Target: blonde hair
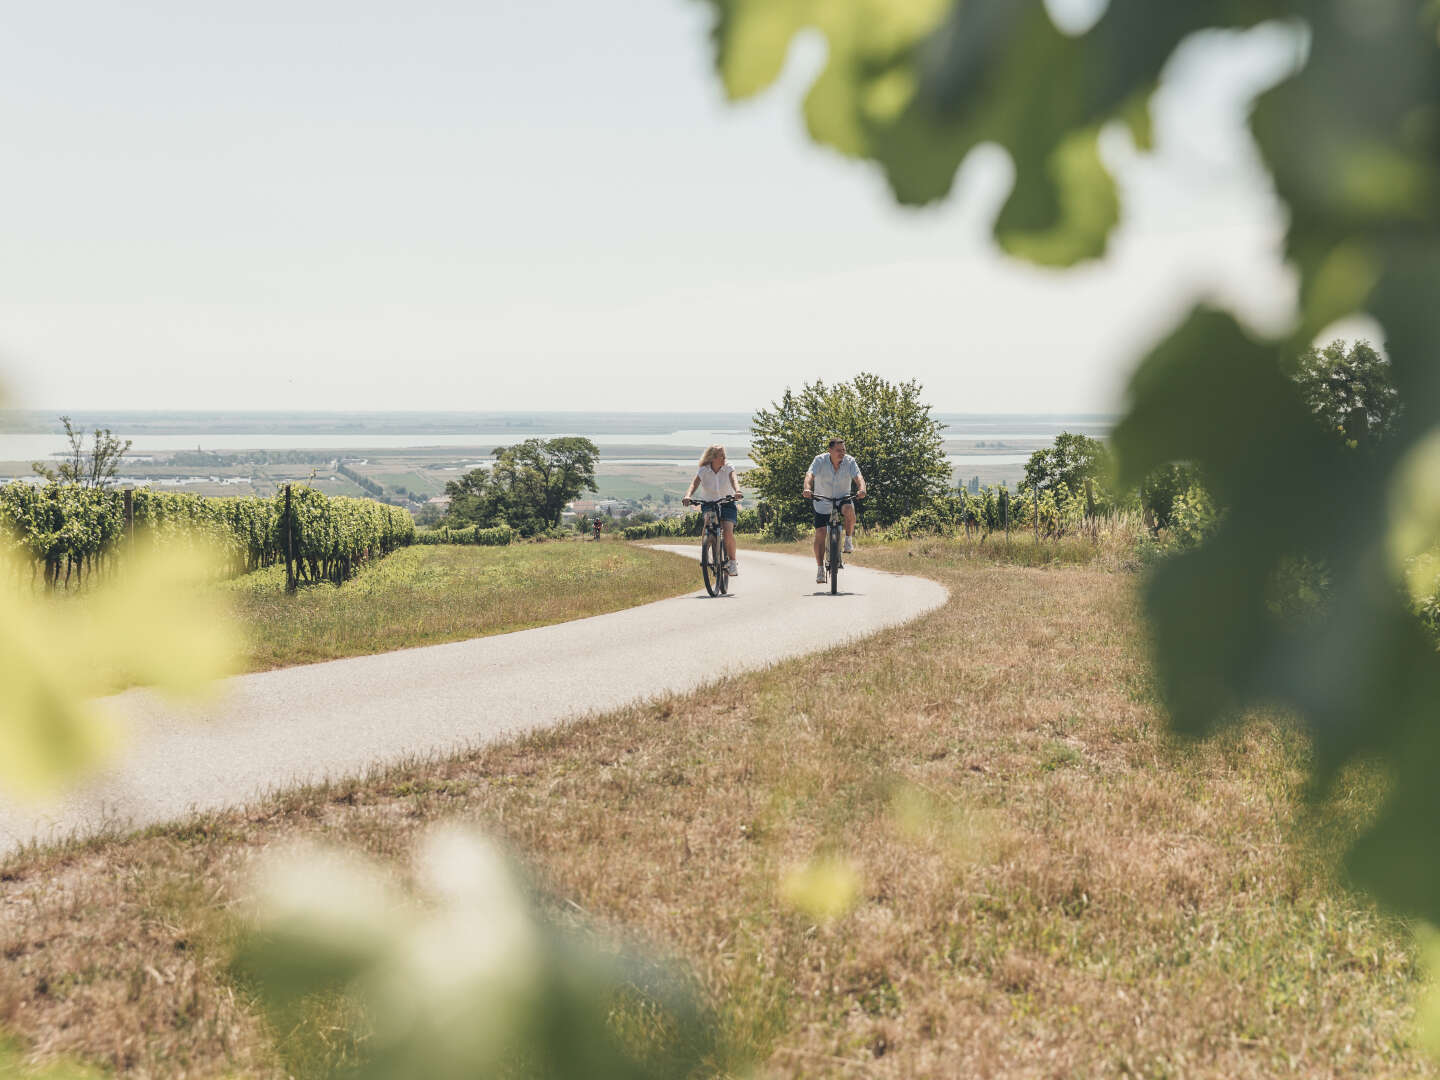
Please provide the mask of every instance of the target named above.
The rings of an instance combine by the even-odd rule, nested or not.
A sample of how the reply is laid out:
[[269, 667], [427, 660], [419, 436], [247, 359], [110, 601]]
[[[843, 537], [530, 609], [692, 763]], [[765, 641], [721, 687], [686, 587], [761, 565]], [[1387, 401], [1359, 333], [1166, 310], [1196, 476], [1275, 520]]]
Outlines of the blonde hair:
[[706, 467], [718, 455], [724, 455], [726, 451], [724, 446], [720, 444], [713, 444], [706, 449], [700, 460], [698, 467]]

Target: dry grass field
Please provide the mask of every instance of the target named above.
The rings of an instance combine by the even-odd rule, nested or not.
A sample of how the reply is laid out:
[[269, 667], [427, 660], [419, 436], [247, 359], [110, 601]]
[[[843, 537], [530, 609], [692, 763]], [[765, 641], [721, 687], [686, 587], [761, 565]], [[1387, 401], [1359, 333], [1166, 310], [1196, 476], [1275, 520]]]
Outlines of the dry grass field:
[[[0, 865], [0, 1027], [16, 1035], [36, 1061], [67, 1053], [132, 1076], [321, 1076], [357, 1053], [336, 1005], [316, 1009], [304, 1031], [271, 1031], [228, 968], [247, 871], [258, 853], [290, 837], [322, 838], [401, 866], [420, 831], [437, 819], [462, 818], [500, 837], [529, 862], [557, 911], [578, 913], [602, 932], [620, 931], [688, 965], [719, 1018], [714, 1075], [877, 1077], [1370, 1077], [1435, 1075], [1409, 1044], [1410, 1001], [1419, 980], [1408, 935], [1337, 882], [1330, 853], [1373, 807], [1378, 782], [1358, 775], [1323, 809], [1303, 804], [1305, 747], [1281, 719], [1258, 719], [1206, 745], [1178, 745], [1166, 734], [1147, 663], [1134, 574], [1107, 564], [1013, 566], [976, 545], [920, 541], [862, 550], [860, 563], [936, 577], [953, 590], [948, 606], [904, 628], [700, 692], [595, 718], [453, 760], [424, 763], [143, 834], [15, 856]], [[818, 858], [855, 882], [854, 902], [833, 921], [808, 917], [786, 901], [785, 881]]]

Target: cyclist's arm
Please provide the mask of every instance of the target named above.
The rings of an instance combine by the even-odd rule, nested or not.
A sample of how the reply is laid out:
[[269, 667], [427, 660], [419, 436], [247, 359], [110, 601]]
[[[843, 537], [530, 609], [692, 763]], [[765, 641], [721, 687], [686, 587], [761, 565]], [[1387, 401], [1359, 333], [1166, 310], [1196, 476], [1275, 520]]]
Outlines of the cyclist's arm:
[[813, 471], [809, 471], [806, 475], [804, 483], [803, 494], [805, 498], [813, 498], [814, 476]]
[[867, 493], [866, 484], [863, 474], [857, 471], [855, 481], [858, 486], [856, 494], [861, 498], [865, 497]]
[[738, 486], [738, 481], [736, 472], [732, 469], [729, 476], [734, 494], [738, 497], [742, 494]]
[[682, 502], [690, 499], [698, 486], [700, 481], [698, 473], [692, 478], [689, 488], [686, 493], [682, 498]]

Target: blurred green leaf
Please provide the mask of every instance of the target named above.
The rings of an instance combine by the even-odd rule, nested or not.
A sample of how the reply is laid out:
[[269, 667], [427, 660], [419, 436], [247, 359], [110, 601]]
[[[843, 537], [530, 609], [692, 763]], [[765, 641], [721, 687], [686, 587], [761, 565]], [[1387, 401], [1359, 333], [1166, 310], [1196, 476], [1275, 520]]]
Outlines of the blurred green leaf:
[[793, 37], [807, 27], [825, 35], [828, 61], [806, 97], [805, 114], [811, 137], [850, 156], [872, 159], [882, 167], [899, 202], [919, 205], [948, 195], [959, 166], [974, 147], [989, 141], [1003, 146], [1015, 161], [1017, 182], [997, 221], [996, 235], [1004, 249], [1033, 261], [1058, 266], [1101, 255], [1119, 215], [1118, 196], [1098, 153], [1098, 130], [1109, 120], [1124, 122], [1143, 149], [1151, 143], [1147, 99], [1175, 45], [1192, 31], [1211, 25], [1246, 25], [1290, 10], [1286, 3], [1154, 4], [1141, 0], [1115, 0], [1099, 23], [1084, 37], [1068, 37], [1053, 25], [1041, 0], [873, 0], [844, 4], [813, 0], [707, 0], [715, 9], [716, 64], [728, 94], [737, 100], [758, 93], [779, 77]]
[[[417, 896], [397, 892], [386, 869], [310, 847], [272, 856], [260, 875], [252, 931], [237, 958], [236, 967], [257, 986], [280, 1030], [304, 1030], [307, 999], [340, 992], [355, 1001], [363, 1030], [351, 1033], [363, 1057], [354, 1075], [370, 1080], [469, 1079], [480, 1076], [655, 1078], [688, 1073], [711, 1051], [711, 1028], [677, 977], [637, 954], [605, 946], [544, 917], [512, 866], [487, 840], [455, 827], [440, 827], [429, 833], [416, 858]], [[618, 1034], [611, 1018], [638, 1000], [666, 1020], [663, 1052], [630, 1046]]]
[[830, 855], [815, 858], [804, 864], [790, 868], [781, 878], [779, 892], [785, 903], [818, 922], [831, 922], [849, 913], [859, 900], [862, 881], [859, 869], [844, 856]]
[[236, 633], [213, 594], [197, 586], [214, 576], [213, 563], [203, 551], [175, 548], [162, 552], [133, 552], [124, 574], [78, 598], [61, 598], [29, 587], [29, 570], [21, 571], [0, 555], [0, 747], [0, 787], [23, 798], [43, 798], [104, 761], [121, 733], [97, 713], [92, 698], [105, 690], [107, 680], [118, 669], [140, 683], [191, 696], [206, 693], [217, 679], [231, 672], [239, 651]]

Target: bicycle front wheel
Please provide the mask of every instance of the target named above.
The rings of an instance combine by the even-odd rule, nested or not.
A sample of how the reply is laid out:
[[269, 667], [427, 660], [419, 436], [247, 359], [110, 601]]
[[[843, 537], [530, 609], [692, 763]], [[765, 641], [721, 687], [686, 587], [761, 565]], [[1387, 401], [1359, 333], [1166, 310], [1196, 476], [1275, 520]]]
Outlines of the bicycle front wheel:
[[707, 593], [713, 597], [719, 595], [723, 590], [722, 584], [724, 571], [723, 554], [718, 537], [711, 534], [705, 536], [702, 542], [701, 563], [702, 575]]
[[829, 537], [829, 574], [830, 592], [832, 596], [838, 593], [838, 576], [841, 565], [841, 543], [839, 530], [832, 530]]

